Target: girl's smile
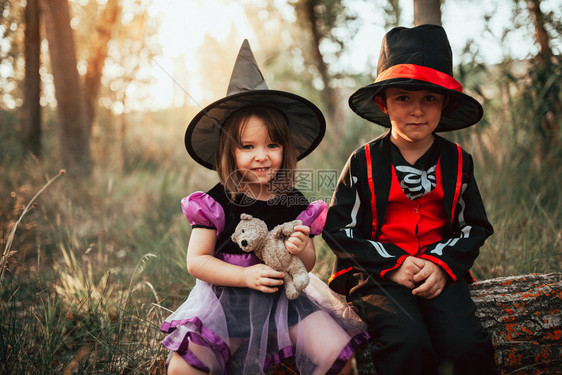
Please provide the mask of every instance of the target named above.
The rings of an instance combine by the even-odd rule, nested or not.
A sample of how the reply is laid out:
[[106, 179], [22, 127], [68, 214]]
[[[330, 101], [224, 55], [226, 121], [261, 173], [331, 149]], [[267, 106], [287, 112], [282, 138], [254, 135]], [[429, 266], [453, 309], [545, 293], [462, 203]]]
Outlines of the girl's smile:
[[235, 155], [236, 165], [239, 172], [243, 177], [243, 182], [246, 183], [250, 193], [257, 199], [267, 199], [271, 197], [272, 193], [268, 188], [268, 184], [275, 176], [281, 167], [283, 159], [283, 146], [271, 140], [267, 128], [262, 119], [256, 116], [251, 116], [247, 121], [241, 132], [239, 145], [235, 151]]

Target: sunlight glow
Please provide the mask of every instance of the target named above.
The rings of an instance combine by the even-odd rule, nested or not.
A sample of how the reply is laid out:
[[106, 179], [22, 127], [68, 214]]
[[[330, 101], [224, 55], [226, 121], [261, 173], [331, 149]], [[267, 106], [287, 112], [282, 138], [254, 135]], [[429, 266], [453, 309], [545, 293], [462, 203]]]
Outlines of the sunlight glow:
[[[252, 33], [248, 25], [243, 7], [238, 3], [226, 0], [171, 0], [155, 2], [150, 10], [151, 15], [162, 20], [158, 36], [162, 49], [162, 55], [156, 56], [153, 62], [153, 73], [157, 81], [153, 90], [157, 108], [164, 108], [170, 105], [180, 105], [186, 100], [180, 98], [185, 97], [186, 87], [190, 86], [189, 95], [197, 98], [198, 92], [195, 85], [190, 85], [187, 76], [195, 76], [199, 68], [196, 56], [197, 50], [202, 44], [206, 35], [210, 35], [218, 40], [224, 40], [234, 28], [244, 35]], [[183, 66], [177, 66], [178, 59], [183, 61]]]
[[[154, 106], [158, 108], [166, 108], [170, 106], [196, 105], [198, 101], [206, 101], [204, 85], [209, 84], [207, 77], [201, 76], [198, 55], [206, 35], [211, 36], [219, 41], [223, 41], [236, 33], [242, 38], [247, 38], [256, 46], [257, 39], [244, 11], [254, 0], [235, 1], [227, 0], [168, 0], [153, 2], [150, 11], [151, 16], [161, 20], [158, 37], [161, 47], [162, 54], [154, 58], [152, 69], [156, 82], [154, 88]], [[509, 39], [501, 41], [502, 32], [511, 20], [505, 16], [512, 7], [507, 3], [493, 3], [482, 2], [479, 7], [469, 1], [457, 2], [445, 2], [442, 8], [443, 25], [447, 31], [456, 63], [460, 62], [467, 42], [474, 41], [472, 49], [478, 51], [480, 57], [484, 62], [494, 64], [502, 61], [507, 51], [515, 58], [524, 59], [531, 53], [536, 53], [536, 48], [530, 36], [532, 32], [523, 28], [511, 34]], [[375, 74], [382, 37], [386, 31], [384, 24], [384, 13], [379, 7], [368, 2], [353, 0], [349, 0], [346, 5], [358, 14], [362, 22], [358, 31], [351, 40], [347, 40], [344, 53], [339, 56], [337, 61], [330, 61], [351, 74]], [[400, 0], [401, 11], [402, 26], [412, 27], [413, 15], [413, 5], [411, 0]], [[274, 1], [278, 11], [284, 14], [285, 19], [291, 19], [292, 6], [286, 1]], [[544, 11], [549, 11], [555, 1], [543, 1], [542, 6]], [[492, 17], [487, 30], [483, 20], [486, 14]], [[217, 54], [217, 59], [223, 59], [225, 54]], [[238, 46], [232, 46], [233, 50], [237, 50]]]

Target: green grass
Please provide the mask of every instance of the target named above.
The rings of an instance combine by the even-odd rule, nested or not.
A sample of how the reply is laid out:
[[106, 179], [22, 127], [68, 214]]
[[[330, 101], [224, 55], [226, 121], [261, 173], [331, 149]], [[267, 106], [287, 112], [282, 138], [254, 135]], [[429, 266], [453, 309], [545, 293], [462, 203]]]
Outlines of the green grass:
[[[165, 307], [174, 308], [187, 295], [194, 282], [185, 270], [185, 253], [189, 228], [179, 209], [179, 199], [192, 189], [189, 168], [181, 171], [164, 166], [160, 168], [138, 165], [134, 172], [113, 169], [106, 165], [99, 165], [91, 179], [85, 182], [76, 181], [64, 176], [46, 188], [26, 215], [22, 217], [22, 209], [39, 189], [44, 186], [52, 167], [45, 167], [31, 158], [10, 154], [0, 166], [8, 183], [1, 187], [0, 221], [2, 228], [2, 249], [9, 247], [6, 272], [0, 284], [0, 374], [125, 374], [155, 374], [163, 372], [166, 352], [161, 348], [159, 326], [168, 313]], [[12, 242], [8, 244], [9, 233], [20, 220]]]

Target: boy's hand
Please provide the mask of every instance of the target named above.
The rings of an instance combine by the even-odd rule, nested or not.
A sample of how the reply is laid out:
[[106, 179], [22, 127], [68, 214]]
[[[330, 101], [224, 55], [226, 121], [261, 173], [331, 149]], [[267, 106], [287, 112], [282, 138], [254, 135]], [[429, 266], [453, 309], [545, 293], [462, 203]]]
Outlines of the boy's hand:
[[424, 268], [426, 262], [423, 260], [412, 256], [408, 256], [403, 262], [398, 269], [389, 272], [388, 277], [391, 281], [404, 286], [410, 289], [414, 289], [416, 286], [416, 282], [414, 277]]
[[443, 290], [447, 282], [447, 276], [444, 270], [436, 264], [430, 261], [424, 261], [425, 263], [424, 267], [413, 277], [414, 283], [418, 284], [421, 283], [417, 288], [413, 289], [412, 294], [428, 299], [432, 299], [438, 296]]
[[310, 235], [310, 227], [303, 225], [299, 225], [294, 227], [295, 231], [291, 236], [287, 238], [285, 242], [285, 246], [289, 252], [294, 255], [298, 255], [303, 252], [307, 245], [310, 240], [309, 233]]

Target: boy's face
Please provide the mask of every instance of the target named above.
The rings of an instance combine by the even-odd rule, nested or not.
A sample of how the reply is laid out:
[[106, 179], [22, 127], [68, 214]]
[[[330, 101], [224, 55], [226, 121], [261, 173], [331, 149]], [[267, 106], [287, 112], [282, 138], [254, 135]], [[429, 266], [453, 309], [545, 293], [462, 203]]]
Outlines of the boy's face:
[[441, 115], [445, 102], [445, 96], [428, 90], [411, 91], [400, 88], [391, 87], [386, 89], [386, 101], [382, 107], [383, 112], [388, 115], [392, 126], [392, 138], [401, 143], [405, 142], [409, 144], [422, 144], [433, 142], [433, 133], [439, 123]]

